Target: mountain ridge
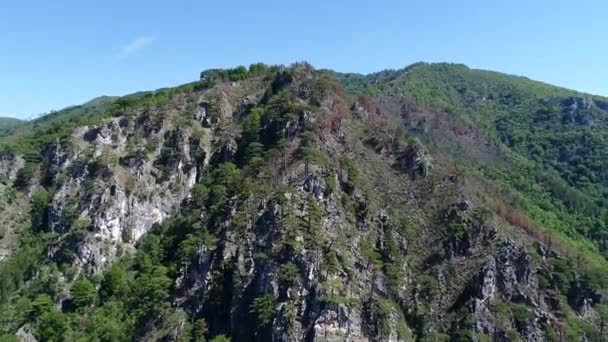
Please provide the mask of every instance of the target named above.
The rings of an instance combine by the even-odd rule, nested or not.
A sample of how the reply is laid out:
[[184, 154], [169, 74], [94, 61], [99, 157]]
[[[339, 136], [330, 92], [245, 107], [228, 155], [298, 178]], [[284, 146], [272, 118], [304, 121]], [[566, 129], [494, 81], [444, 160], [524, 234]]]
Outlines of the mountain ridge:
[[177, 87], [99, 101], [53, 113], [0, 140], [3, 210], [0, 215], [8, 229], [5, 258], [0, 265], [0, 306], [8, 314], [0, 319], [0, 326], [6, 335], [45, 340], [223, 340], [388, 340], [460, 341], [499, 340], [601, 340], [605, 332], [607, 241], [605, 198], [608, 186], [606, 158], [608, 115], [604, 97], [587, 95], [504, 74], [473, 70], [461, 65], [419, 63], [404, 69], [361, 76], [314, 69], [309, 63], [271, 67], [260, 63], [246, 67], [202, 71], [201, 80]]

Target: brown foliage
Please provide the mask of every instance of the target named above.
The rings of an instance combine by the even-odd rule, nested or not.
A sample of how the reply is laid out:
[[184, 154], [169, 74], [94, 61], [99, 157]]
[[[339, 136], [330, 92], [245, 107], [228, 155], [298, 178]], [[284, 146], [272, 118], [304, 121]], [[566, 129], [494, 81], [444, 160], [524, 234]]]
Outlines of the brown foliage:
[[329, 108], [330, 112], [322, 116], [319, 120], [319, 128], [322, 130], [330, 129], [332, 131], [338, 131], [343, 121], [351, 118], [351, 113], [342, 94], [342, 87], [338, 84], [333, 83], [332, 86], [332, 94], [329, 95], [328, 98], [331, 102]]

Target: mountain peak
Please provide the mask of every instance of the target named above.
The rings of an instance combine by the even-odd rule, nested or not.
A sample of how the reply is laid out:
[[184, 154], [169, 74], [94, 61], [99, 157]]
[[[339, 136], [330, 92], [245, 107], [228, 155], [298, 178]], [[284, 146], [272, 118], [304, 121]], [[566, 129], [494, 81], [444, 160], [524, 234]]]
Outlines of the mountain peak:
[[605, 99], [509, 75], [447, 63], [417, 63], [406, 68], [363, 75], [318, 70], [303, 61], [289, 66], [256, 65], [203, 71], [198, 82], [120, 97], [102, 97], [22, 124], [0, 138], [0, 257], [0, 311], [13, 313], [3, 319], [3, 332], [41, 339], [143, 340], [331, 340], [501, 340], [601, 339], [608, 310], [603, 294], [608, 287], [607, 211], [608, 113]]

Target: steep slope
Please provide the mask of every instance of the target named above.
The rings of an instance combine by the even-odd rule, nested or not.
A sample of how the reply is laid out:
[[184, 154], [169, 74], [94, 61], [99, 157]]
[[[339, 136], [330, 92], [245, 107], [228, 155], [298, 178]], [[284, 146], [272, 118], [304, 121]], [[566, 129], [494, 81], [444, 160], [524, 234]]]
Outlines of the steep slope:
[[[583, 216], [597, 231], [604, 231], [605, 217], [599, 194], [604, 188], [600, 164], [585, 187], [565, 173], [575, 164], [559, 159], [548, 135], [597, 135], [603, 141], [603, 100], [523, 79], [451, 65], [419, 65], [365, 76], [317, 71], [304, 62], [287, 68], [256, 64], [246, 68], [204, 71], [196, 83], [75, 108], [57, 114], [3, 140], [6, 160], [21, 160], [0, 169], [7, 181], [1, 191], [17, 191], [15, 202], [31, 211], [19, 243], [0, 266], [1, 328], [7, 334], [43, 340], [201, 340], [226, 336], [236, 341], [299, 340], [499, 340], [601, 340], [607, 318], [605, 259], [602, 250], [578, 224]], [[533, 125], [536, 132], [519, 126], [540, 112], [551, 118]], [[583, 155], [585, 163], [602, 163], [600, 150]], [[542, 158], [525, 145], [546, 144]], [[575, 203], [564, 195], [581, 197]], [[525, 139], [514, 138], [525, 131]]]
[[398, 122], [427, 142], [465, 163], [481, 163], [477, 169], [486, 176], [506, 184], [509, 189], [524, 197], [522, 205], [537, 221], [556, 230], [574, 240], [583, 241], [590, 237], [595, 240], [597, 247], [592, 247], [581, 244], [581, 248], [605, 251], [606, 191], [607, 112], [606, 99], [550, 86], [524, 78], [478, 70], [473, 70], [461, 65], [439, 64], [416, 64], [405, 69], [363, 76], [342, 77], [346, 87], [371, 95], [379, 93], [374, 104], [387, 114], [399, 112]]

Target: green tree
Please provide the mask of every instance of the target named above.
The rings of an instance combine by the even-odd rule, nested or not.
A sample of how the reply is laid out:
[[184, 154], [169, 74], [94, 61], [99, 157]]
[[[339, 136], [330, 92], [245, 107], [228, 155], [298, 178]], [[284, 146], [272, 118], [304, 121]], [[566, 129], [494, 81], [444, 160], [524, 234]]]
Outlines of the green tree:
[[245, 146], [255, 142], [259, 142], [262, 124], [262, 118], [264, 113], [263, 109], [258, 107], [251, 110], [247, 118], [243, 124], [243, 129], [242, 138]]
[[148, 272], [142, 273], [135, 281], [134, 288], [135, 296], [135, 300], [143, 316], [148, 317], [153, 317], [162, 315], [163, 312], [170, 307], [169, 298], [169, 290], [172, 283], [171, 279], [167, 275], [167, 269], [163, 266], [155, 266]]
[[285, 284], [285, 285], [289, 287], [293, 285], [297, 280], [300, 274], [300, 271], [296, 264], [290, 261], [285, 263], [280, 266], [279, 277]]
[[130, 341], [129, 335], [131, 334], [132, 320], [128, 316], [128, 309], [123, 302], [112, 300], [107, 302], [100, 308], [94, 311], [89, 320], [86, 329], [87, 335], [93, 340], [97, 340], [101, 342], [109, 342]]
[[231, 340], [230, 338], [222, 334], [214, 337], [209, 341], [212, 342], [230, 342]]
[[599, 326], [600, 330], [600, 336], [602, 336], [602, 342], [608, 341], [608, 304], [599, 304], [596, 310], [598, 313], [600, 320]]
[[336, 254], [334, 250], [332, 250], [325, 254], [324, 253], [322, 268], [325, 272], [325, 277], [336, 274], [338, 272], [340, 265]]
[[31, 226], [35, 231], [44, 230], [46, 225], [47, 215], [48, 206], [52, 198], [48, 191], [43, 188], [41, 188], [33, 194], [31, 200], [31, 208], [30, 212], [31, 220]]
[[45, 313], [40, 319], [37, 329], [37, 337], [42, 340], [51, 342], [60, 341], [70, 341], [71, 326], [70, 317], [61, 312], [53, 310], [53, 311]]
[[127, 293], [128, 287], [128, 282], [127, 275], [126, 271], [122, 265], [118, 264], [114, 264], [107, 269], [104, 273], [103, 278], [101, 284], [101, 293], [103, 297], [117, 296], [121, 296]]
[[205, 337], [208, 331], [207, 322], [203, 319], [199, 319], [194, 322], [193, 322], [190, 335], [191, 335], [191, 339], [195, 342], [205, 342], [206, 338]]
[[90, 280], [83, 276], [81, 276], [76, 280], [72, 286], [71, 291], [71, 296], [72, 294], [74, 304], [78, 307], [85, 307], [91, 305], [95, 300], [97, 293], [95, 288], [93, 284]]
[[276, 301], [272, 293], [268, 293], [259, 297], [255, 298], [251, 306], [251, 313], [255, 314], [257, 319], [258, 325], [260, 327], [265, 327], [269, 325], [275, 317], [276, 311], [275, 307], [276, 305]]
[[50, 312], [54, 309], [54, 303], [50, 296], [46, 294], [42, 294], [37, 296], [31, 304], [32, 310], [32, 315], [35, 317], [41, 317]]
[[255, 75], [259, 75], [264, 73], [268, 70], [268, 66], [266, 64], [262, 63], [254, 63], [256, 64], [251, 64], [249, 67], [249, 74]]
[[116, 105], [121, 109], [123, 116], [126, 112], [126, 110], [131, 104], [132, 106], [132, 102], [129, 98], [125, 97], [121, 97], [123, 98], [119, 98], [116, 102]]
[[306, 236], [309, 247], [317, 249], [319, 242], [321, 225], [321, 221], [323, 216], [322, 210], [313, 195], [308, 199], [307, 206], [306, 229]]

